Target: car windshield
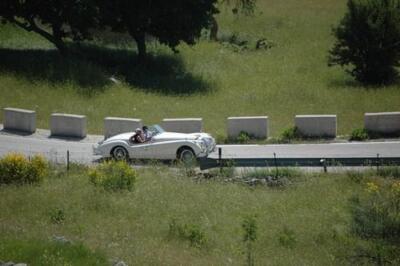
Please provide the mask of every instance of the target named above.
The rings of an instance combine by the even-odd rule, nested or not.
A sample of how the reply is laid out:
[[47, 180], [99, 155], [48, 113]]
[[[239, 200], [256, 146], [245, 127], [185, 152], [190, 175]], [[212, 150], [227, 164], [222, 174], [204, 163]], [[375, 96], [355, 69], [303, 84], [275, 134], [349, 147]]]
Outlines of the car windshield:
[[149, 126], [149, 130], [152, 134], [152, 136], [154, 136], [162, 133], [166, 131], [160, 126], [158, 125], [151, 125], [153, 126]]

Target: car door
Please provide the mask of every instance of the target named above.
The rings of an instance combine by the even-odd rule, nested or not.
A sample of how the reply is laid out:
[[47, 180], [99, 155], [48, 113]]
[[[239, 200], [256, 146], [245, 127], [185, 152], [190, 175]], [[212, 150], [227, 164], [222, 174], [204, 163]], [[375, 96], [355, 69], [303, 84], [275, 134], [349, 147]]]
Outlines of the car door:
[[143, 143], [131, 143], [129, 152], [130, 158], [143, 159], [152, 159], [153, 157], [152, 155], [151, 144], [150, 142], [147, 142]]

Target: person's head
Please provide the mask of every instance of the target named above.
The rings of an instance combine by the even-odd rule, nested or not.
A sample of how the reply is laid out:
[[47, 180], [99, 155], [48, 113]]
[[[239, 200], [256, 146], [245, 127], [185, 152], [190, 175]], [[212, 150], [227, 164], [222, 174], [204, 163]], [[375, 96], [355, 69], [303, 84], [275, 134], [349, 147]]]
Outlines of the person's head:
[[141, 134], [142, 133], [142, 129], [141, 128], [137, 128], [135, 131], [136, 134]]
[[148, 127], [147, 126], [143, 126], [142, 129], [144, 132], [148, 131]]

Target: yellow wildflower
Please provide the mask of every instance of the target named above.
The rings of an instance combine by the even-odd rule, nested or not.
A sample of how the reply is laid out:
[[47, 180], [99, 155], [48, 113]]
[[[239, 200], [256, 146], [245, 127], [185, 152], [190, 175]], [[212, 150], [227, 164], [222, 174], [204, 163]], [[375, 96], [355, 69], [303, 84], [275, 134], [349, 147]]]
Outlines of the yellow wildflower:
[[376, 184], [372, 182], [368, 182], [367, 185], [366, 191], [370, 193], [375, 193], [379, 191], [379, 186]]

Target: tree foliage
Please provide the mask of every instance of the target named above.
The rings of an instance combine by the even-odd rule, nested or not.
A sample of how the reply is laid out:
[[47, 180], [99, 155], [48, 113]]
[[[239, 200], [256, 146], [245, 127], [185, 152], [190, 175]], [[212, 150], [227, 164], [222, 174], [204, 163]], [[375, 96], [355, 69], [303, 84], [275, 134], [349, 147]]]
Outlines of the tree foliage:
[[116, 31], [127, 31], [135, 40], [141, 57], [146, 54], [146, 35], [150, 35], [158, 39], [160, 43], [166, 44], [174, 50], [177, 45], [182, 41], [190, 45], [195, 43], [195, 39], [200, 36], [201, 30], [209, 25], [212, 18], [218, 11], [215, 6], [216, 0], [173, 0], [169, 1], [161, 0], [153, 0], [149, 1], [137, 0], [118, 0], [112, 1], [104, 0], [100, 0], [101, 19], [103, 24], [109, 26]]
[[56, 46], [61, 52], [65, 52], [65, 47], [64, 38], [71, 38], [76, 41], [87, 39], [89, 36], [89, 29], [96, 26], [98, 14], [95, 0], [0, 0], [0, 17], [1, 21], [13, 24], [25, 30], [35, 32], [45, 38]]
[[399, 66], [400, 54], [400, 0], [349, 0], [347, 5], [348, 10], [344, 17], [339, 24], [333, 31], [337, 39], [336, 43], [330, 52], [329, 61], [329, 65], [338, 65], [347, 67], [347, 71], [359, 81], [366, 84], [383, 84], [393, 81], [397, 74], [395, 67]]

